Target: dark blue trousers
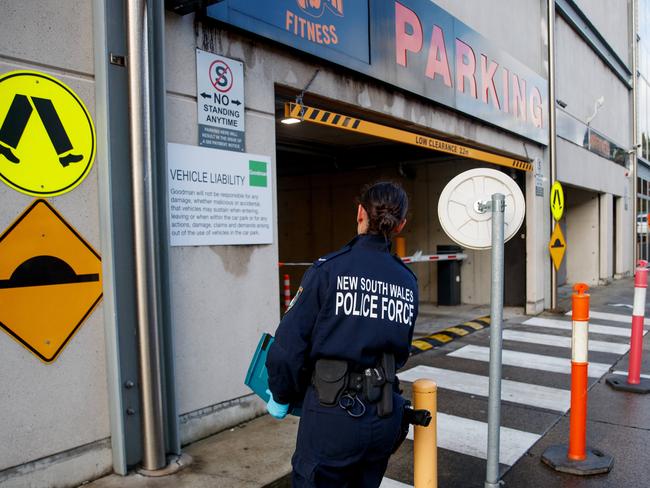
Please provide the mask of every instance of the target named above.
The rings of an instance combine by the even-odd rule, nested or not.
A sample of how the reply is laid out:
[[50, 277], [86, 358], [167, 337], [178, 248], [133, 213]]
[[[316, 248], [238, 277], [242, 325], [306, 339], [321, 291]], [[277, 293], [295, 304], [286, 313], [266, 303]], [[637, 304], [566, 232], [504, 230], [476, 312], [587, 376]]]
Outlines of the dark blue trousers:
[[367, 405], [365, 414], [358, 418], [351, 417], [347, 412], [339, 407], [324, 407], [319, 404], [316, 394], [311, 386], [307, 392], [303, 405], [296, 446], [296, 450], [292, 459], [293, 473], [293, 488], [376, 488], [380, 486], [390, 456], [400, 436], [403, 405], [401, 396], [394, 394], [394, 414], [388, 418], [378, 418], [376, 405]]

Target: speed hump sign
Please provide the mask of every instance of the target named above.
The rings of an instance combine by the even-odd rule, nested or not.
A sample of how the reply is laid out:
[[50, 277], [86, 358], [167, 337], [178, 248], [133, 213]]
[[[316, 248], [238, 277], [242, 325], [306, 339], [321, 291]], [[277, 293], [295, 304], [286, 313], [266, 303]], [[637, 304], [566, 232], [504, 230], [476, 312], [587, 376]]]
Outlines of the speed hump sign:
[[91, 117], [83, 102], [72, 89], [54, 77], [35, 71], [14, 71], [0, 76], [0, 180], [19, 192], [38, 197], [51, 197], [69, 192], [81, 183], [90, 172], [95, 157], [96, 147], [95, 131]]
[[0, 237], [0, 327], [41, 360], [47, 363], [54, 361], [102, 298], [101, 260], [99, 255], [63, 217], [44, 200], [36, 200]]

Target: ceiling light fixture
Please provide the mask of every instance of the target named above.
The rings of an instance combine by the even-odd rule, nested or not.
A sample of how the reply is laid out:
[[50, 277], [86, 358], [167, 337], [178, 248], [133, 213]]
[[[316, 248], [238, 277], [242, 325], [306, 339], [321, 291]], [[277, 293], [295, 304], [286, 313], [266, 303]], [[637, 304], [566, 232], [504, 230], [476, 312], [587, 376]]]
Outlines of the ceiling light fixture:
[[314, 80], [318, 74], [321, 68], [317, 68], [312, 77], [304, 88], [299, 95], [296, 96], [295, 103], [301, 107], [300, 118], [292, 117], [286, 117], [281, 119], [280, 122], [287, 125], [291, 125], [296, 124], [302, 122], [305, 110], [303, 106], [303, 98], [306, 91], [311, 85]]
[[302, 120], [298, 118], [292, 117], [287, 117], [280, 120], [281, 123], [288, 125], [296, 124], [302, 122]]

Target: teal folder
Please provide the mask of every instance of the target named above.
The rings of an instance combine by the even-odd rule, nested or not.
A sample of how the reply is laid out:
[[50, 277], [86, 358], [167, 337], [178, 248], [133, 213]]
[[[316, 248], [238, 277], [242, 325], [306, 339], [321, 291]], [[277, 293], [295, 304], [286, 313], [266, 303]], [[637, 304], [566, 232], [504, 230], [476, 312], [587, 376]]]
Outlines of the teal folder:
[[[266, 391], [268, 388], [268, 374], [265, 363], [269, 348], [274, 340], [273, 336], [265, 332], [260, 339], [247, 372], [244, 383], [258, 396], [267, 403], [269, 399], [269, 395]], [[300, 408], [292, 407], [289, 413], [295, 416], [300, 416]]]

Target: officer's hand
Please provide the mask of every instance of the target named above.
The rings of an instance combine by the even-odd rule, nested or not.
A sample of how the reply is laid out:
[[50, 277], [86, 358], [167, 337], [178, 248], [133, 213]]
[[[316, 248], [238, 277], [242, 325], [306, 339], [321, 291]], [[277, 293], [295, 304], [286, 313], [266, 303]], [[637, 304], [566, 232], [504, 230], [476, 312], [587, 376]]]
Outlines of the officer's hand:
[[273, 395], [268, 388], [265, 393], [269, 394], [270, 398], [267, 404], [267, 410], [271, 416], [277, 419], [281, 419], [285, 418], [288, 412], [289, 408], [289, 404], [281, 404], [276, 402], [273, 398]]

